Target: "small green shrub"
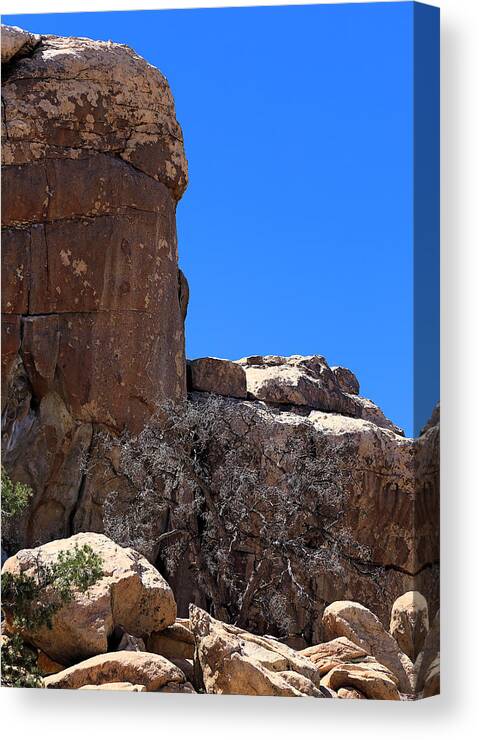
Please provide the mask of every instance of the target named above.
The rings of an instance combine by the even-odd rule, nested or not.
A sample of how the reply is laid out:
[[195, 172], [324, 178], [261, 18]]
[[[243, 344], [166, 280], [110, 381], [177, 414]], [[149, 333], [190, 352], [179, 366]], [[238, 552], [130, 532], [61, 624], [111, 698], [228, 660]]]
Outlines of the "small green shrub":
[[8, 519], [22, 512], [26, 507], [30, 498], [33, 493], [32, 489], [27, 485], [19, 482], [14, 483], [8, 475], [3, 465], [1, 468], [1, 511], [2, 525], [3, 527]]
[[42, 679], [37, 664], [37, 655], [35, 650], [28, 646], [18, 634], [8, 637], [3, 637], [1, 653], [1, 682], [3, 687], [9, 687], [38, 688], [42, 686]]
[[8, 572], [3, 573], [1, 579], [3, 608], [9, 615], [11, 625], [20, 630], [35, 630], [45, 625], [51, 628], [53, 615], [65, 604], [72, 600], [75, 588], [84, 592], [102, 576], [102, 561], [89, 545], [76, 546], [70, 551], [60, 551], [55, 563], [44, 563], [39, 557], [34, 577], [24, 573], [17, 574]]

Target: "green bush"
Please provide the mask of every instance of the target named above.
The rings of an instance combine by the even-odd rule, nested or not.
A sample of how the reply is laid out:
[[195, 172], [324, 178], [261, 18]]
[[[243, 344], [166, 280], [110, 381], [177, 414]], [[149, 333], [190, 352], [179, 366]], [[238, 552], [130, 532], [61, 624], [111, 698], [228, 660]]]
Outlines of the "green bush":
[[39, 557], [34, 576], [23, 573], [16, 574], [9, 572], [3, 573], [1, 580], [3, 609], [8, 613], [11, 624], [19, 630], [35, 630], [45, 625], [51, 628], [53, 615], [65, 604], [72, 600], [75, 588], [83, 592], [96, 582], [102, 575], [102, 561], [89, 545], [80, 546], [76, 545], [71, 551], [60, 551], [55, 563], [44, 563]]
[[11, 687], [38, 688], [42, 686], [42, 679], [37, 664], [37, 655], [35, 650], [28, 646], [18, 634], [8, 637], [3, 637], [1, 653], [1, 679], [2, 686]]
[[3, 465], [1, 471], [1, 511], [2, 525], [3, 527], [8, 519], [22, 512], [26, 507], [30, 498], [34, 492], [28, 485], [12, 481], [8, 475]]

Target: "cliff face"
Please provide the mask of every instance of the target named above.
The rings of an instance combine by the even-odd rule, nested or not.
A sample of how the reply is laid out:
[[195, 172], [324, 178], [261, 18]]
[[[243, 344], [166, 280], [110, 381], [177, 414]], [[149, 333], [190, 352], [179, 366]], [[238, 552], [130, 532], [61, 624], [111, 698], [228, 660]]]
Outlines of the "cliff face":
[[176, 120], [172, 95], [163, 75], [127, 47], [109, 42], [33, 35], [9, 28], [3, 30], [2, 132], [3, 136], [3, 263], [2, 308], [3, 316], [2, 401], [4, 461], [13, 475], [30, 483], [36, 494], [22, 540], [32, 542], [68, 533], [82, 481], [80, 461], [88, 452], [94, 426], [101, 424], [112, 430], [139, 430], [149, 417], [157, 399], [180, 399], [186, 394], [182, 296], [186, 292], [178, 270], [175, 209], [188, 181], [181, 129]]
[[[181, 132], [168, 85], [162, 74], [126, 47], [117, 44], [34, 35], [7, 28], [3, 50], [3, 305], [2, 410], [4, 463], [13, 479], [28, 483], [35, 492], [28, 511], [5, 536], [11, 550], [83, 532], [103, 532], [111, 493], [115, 493], [115, 517], [126, 518], [139, 500], [114, 448], [105, 454], [102, 436], [117, 439], [123, 430], [135, 435], [147, 426], [157, 403], [187, 399], [183, 325], [188, 297], [187, 281], [178, 269], [175, 210], [188, 180]], [[326, 603], [350, 598], [371, 608], [386, 625], [393, 600], [408, 590], [420, 590], [427, 596], [432, 613], [437, 608], [438, 516], [438, 421], [437, 417], [418, 440], [407, 439], [375, 404], [359, 395], [359, 382], [347, 368], [331, 368], [323, 357], [248, 357], [233, 363], [209, 357], [189, 364], [191, 412], [199, 419], [211, 394], [223, 397], [215, 419], [217, 433], [202, 449], [211, 502], [240, 500], [240, 485], [267, 491], [271, 514], [239, 506], [240, 535], [232, 539], [224, 587], [216, 577], [217, 598], [194, 574], [205, 545], [203, 511], [189, 534], [192, 544], [175, 564], [165, 560], [162, 534], [184, 526], [182, 504], [195, 498], [191, 486], [175, 491], [175, 507], [139, 511], [142, 546], [131, 543], [162, 568], [174, 590], [180, 615], [186, 616], [190, 600], [225, 620], [226, 588], [246, 586], [260, 569], [259, 590], [272, 582], [281, 597], [291, 643], [299, 647], [321, 639], [321, 615]], [[288, 486], [293, 486], [300, 454], [304, 473], [288, 541], [269, 553], [260, 530], [273, 532], [282, 506], [288, 519]], [[264, 611], [263, 604], [252, 598], [242, 610], [243, 625], [259, 631], [278, 631], [275, 618]], [[319, 467], [328, 470], [329, 485], [340, 492], [318, 508], [317, 487], [308, 484], [309, 469], [316, 476]]]

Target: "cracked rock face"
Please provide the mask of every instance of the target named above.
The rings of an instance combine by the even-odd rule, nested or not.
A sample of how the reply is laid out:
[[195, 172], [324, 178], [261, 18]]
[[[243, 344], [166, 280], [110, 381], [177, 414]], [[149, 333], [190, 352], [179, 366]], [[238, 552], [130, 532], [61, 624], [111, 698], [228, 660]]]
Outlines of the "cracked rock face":
[[175, 207], [187, 184], [187, 168], [181, 129], [176, 119], [173, 98], [164, 75], [124, 45], [83, 39], [37, 36], [12, 27], [2, 29], [3, 79], [2, 98], [3, 171], [2, 330], [2, 400], [4, 461], [13, 477], [32, 485], [35, 495], [19, 542], [24, 545], [68, 535], [81, 485], [80, 460], [87, 455], [94, 426], [138, 431], [149, 417], [157, 400], [184, 398], [186, 391], [183, 320], [186, 312], [187, 282], [178, 271]]

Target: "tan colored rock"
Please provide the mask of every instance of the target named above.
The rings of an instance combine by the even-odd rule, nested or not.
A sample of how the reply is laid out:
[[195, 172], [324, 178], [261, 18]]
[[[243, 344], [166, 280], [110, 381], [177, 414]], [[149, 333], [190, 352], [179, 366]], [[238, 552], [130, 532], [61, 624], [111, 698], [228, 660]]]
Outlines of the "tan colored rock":
[[189, 628], [189, 620], [178, 619], [172, 625], [161, 632], [154, 632], [147, 638], [147, 647], [148, 651], [162, 655], [169, 659], [175, 658], [188, 659], [193, 659], [194, 649], [194, 638], [193, 634]]
[[365, 663], [349, 664], [345, 663], [334, 668], [322, 679], [322, 684], [327, 687], [339, 692], [341, 688], [352, 687], [369, 699], [392, 700], [400, 700], [400, 696], [395, 679], [391, 672], [386, 668], [377, 663]]
[[15, 57], [17, 58], [31, 53], [40, 41], [40, 36], [28, 32], [18, 27], [5, 25], [1, 25], [1, 62], [2, 64], [11, 62]]
[[339, 637], [328, 642], [309, 647], [298, 652], [314, 663], [322, 675], [326, 674], [335, 667], [341, 664], [359, 660], [367, 657], [367, 652], [345, 637]]
[[174, 684], [180, 689], [186, 682], [184, 674], [164, 657], [144, 652], [123, 651], [96, 656], [75, 665], [53, 676], [48, 677], [44, 681], [46, 688], [71, 689], [78, 689], [84, 686], [126, 683], [143, 686], [146, 691], [157, 691], [168, 684]]
[[41, 650], [38, 650], [37, 665], [39, 671], [42, 676], [46, 676], [54, 674], [59, 672], [65, 669], [65, 666], [53, 660]]
[[339, 601], [331, 604], [325, 609], [322, 620], [325, 636], [331, 639], [337, 637], [344, 636], [365, 650], [369, 656], [373, 656], [381, 664], [390, 670], [397, 679], [400, 690], [405, 693], [414, 693], [414, 670], [412, 662], [400, 649], [394, 638], [386, 632], [380, 621], [370, 610], [358, 603], [347, 601]]
[[426, 636], [423, 647], [416, 660], [414, 667], [416, 679], [416, 687], [419, 692], [424, 689], [430, 667], [440, 653], [440, 612], [438, 610], [434, 619]]
[[251, 357], [237, 362], [245, 368], [248, 394], [253, 398], [273, 404], [301, 406], [355, 415], [356, 403], [340, 391], [338, 384], [324, 357], [318, 355], [309, 357], [295, 356], [280, 358], [275, 356]]
[[240, 365], [228, 360], [211, 357], [205, 357], [188, 361], [187, 365], [189, 390], [212, 393], [219, 395], [240, 398], [246, 398], [247, 394], [246, 381], [246, 375], [244, 370]]
[[355, 416], [370, 422], [379, 427], [393, 431], [396, 435], [404, 436], [404, 430], [399, 427], [386, 417], [381, 409], [369, 399], [359, 396], [351, 395], [350, 397], [356, 400], [357, 403]]
[[[89, 545], [101, 559], [103, 566], [103, 577], [84, 592], [76, 592], [72, 601], [66, 604], [53, 616], [52, 629], [45, 626], [33, 631], [27, 629], [21, 633], [33, 644], [40, 648], [56, 661], [69, 665], [90, 656], [108, 652], [108, 639], [117, 625], [133, 635], [140, 637], [168, 626], [174, 622], [176, 615], [176, 604], [170, 587], [154, 567], [140, 554], [128, 548], [121, 548], [102, 534], [82, 533], [65, 540], [58, 540], [32, 550], [23, 550], [7, 560], [2, 571], [34, 577], [37, 571], [37, 557], [46, 564], [55, 562], [60, 551], [70, 550], [76, 546]], [[48, 600], [48, 592], [43, 592], [40, 598]], [[7, 612], [7, 622], [11, 623], [12, 615]]]
[[275, 641], [253, 635], [239, 628], [215, 620], [202, 610], [190, 605], [190, 618], [191, 628], [195, 637], [195, 672], [199, 675], [207, 693], [222, 694], [235, 694], [269, 696], [323, 696], [319, 689], [320, 683], [320, 674], [311, 662], [291, 649]]
[[363, 700], [368, 699], [363, 693], [352, 687], [343, 687], [338, 690], [337, 695], [338, 693], [338, 698], [343, 699]]
[[141, 692], [145, 692], [146, 690], [145, 686], [138, 684], [134, 684], [127, 682], [113, 682], [97, 685], [85, 685], [78, 688], [81, 690], [97, 690], [116, 691]]
[[427, 698], [441, 694], [440, 693], [440, 655], [438, 654], [430, 664], [425, 677], [423, 692], [423, 698]]
[[401, 596], [394, 602], [391, 613], [390, 632], [397, 642], [401, 650], [409, 656], [414, 663], [423, 646], [425, 638], [429, 630], [428, 605], [423, 595], [417, 591], [409, 591]]

